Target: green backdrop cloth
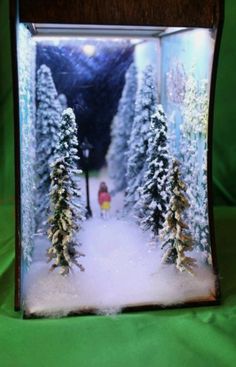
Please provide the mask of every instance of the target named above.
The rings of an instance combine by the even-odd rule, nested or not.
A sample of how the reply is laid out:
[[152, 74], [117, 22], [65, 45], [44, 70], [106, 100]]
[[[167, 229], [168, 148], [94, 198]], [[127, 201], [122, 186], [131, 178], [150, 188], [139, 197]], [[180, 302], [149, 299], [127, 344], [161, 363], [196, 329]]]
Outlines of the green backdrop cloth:
[[221, 280], [222, 306], [144, 312], [105, 317], [101, 316], [72, 317], [60, 319], [22, 320], [21, 315], [13, 311], [14, 279], [14, 206], [13, 113], [8, 11], [8, 0], [0, 0], [0, 367], [26, 367], [30, 366], [51, 367], [57, 366], [104, 367], [141, 366], [155, 367], [182, 366], [232, 367], [236, 365], [236, 281], [235, 260], [236, 250], [234, 233], [236, 220], [236, 192], [235, 178], [236, 168], [235, 88], [236, 82], [235, 64], [236, 44], [233, 38], [236, 12], [236, 0], [226, 0], [226, 18], [221, 49], [217, 83], [214, 130], [213, 164], [214, 168], [214, 204], [229, 206], [215, 208], [217, 249]]
[[236, 363], [236, 282], [235, 261], [236, 249], [234, 237], [234, 233], [236, 218], [236, 208], [222, 207], [217, 207], [215, 211], [216, 221], [216, 237], [222, 289], [222, 305], [217, 306], [120, 314], [116, 316], [82, 316], [59, 319], [48, 319], [22, 320], [20, 313], [13, 312], [13, 280], [14, 254], [13, 219], [14, 215], [13, 206], [1, 206], [0, 216], [4, 219], [1, 223], [0, 236], [1, 245], [0, 254], [0, 363], [1, 367], [77, 367], [146, 367], [206, 367], [235, 367]]

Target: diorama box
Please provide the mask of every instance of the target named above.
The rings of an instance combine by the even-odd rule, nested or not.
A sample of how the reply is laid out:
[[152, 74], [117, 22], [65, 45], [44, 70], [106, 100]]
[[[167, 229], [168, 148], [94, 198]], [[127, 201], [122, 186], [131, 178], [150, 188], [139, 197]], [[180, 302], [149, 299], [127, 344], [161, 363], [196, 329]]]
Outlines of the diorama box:
[[219, 302], [219, 289], [215, 253], [212, 205], [212, 131], [216, 72], [223, 18], [223, 4], [217, 0], [136, 0], [128, 1], [114, 0], [70, 1], [22, 0], [11, 2], [11, 16], [15, 119], [16, 202], [16, 310], [21, 309], [25, 317], [57, 316], [91, 313], [109, 314], [127, 310], [213, 304]]

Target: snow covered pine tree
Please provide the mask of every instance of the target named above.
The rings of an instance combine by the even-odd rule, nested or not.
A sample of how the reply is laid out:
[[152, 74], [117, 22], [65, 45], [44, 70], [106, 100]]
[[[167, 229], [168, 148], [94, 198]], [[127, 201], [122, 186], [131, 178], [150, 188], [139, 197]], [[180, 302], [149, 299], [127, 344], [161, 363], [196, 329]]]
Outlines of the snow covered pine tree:
[[180, 178], [179, 161], [174, 160], [170, 177], [170, 199], [163, 228], [160, 232], [160, 236], [163, 241], [162, 248], [167, 248], [164, 253], [162, 260], [163, 263], [175, 264], [176, 268], [181, 271], [186, 271], [193, 275], [193, 268], [195, 265], [196, 260], [186, 256], [185, 252], [193, 250], [193, 240], [188, 230], [188, 225], [183, 220], [185, 210], [189, 207], [189, 203], [185, 194], [186, 189], [186, 185]]
[[50, 162], [52, 162], [54, 158], [55, 149], [58, 142], [58, 132], [61, 115], [61, 107], [59, 102], [57, 92], [53, 80], [50, 68], [45, 65], [41, 65], [37, 72], [36, 97], [37, 106], [36, 119], [36, 179], [36, 214], [35, 216], [37, 229], [43, 227], [44, 223], [47, 219], [49, 213], [50, 201], [49, 197], [50, 185]]
[[143, 185], [140, 189], [140, 199], [136, 206], [140, 225], [144, 230], [151, 229], [154, 238], [157, 238], [159, 231], [162, 227], [168, 201], [167, 187], [169, 167], [169, 162], [170, 158], [167, 143], [167, 128], [166, 117], [162, 105], [158, 105], [156, 111], [151, 120], [151, 125], [148, 143], [147, 158], [147, 168], [144, 174], [144, 181]]
[[117, 113], [114, 118], [112, 123], [111, 130], [111, 142], [107, 156], [108, 170], [109, 176], [113, 179], [114, 187], [114, 194], [123, 190], [127, 187], [126, 170], [127, 172], [127, 156], [126, 158], [128, 147], [129, 149], [128, 143], [130, 136], [133, 122], [134, 118], [135, 102], [137, 85], [137, 73], [135, 65], [131, 64], [126, 74], [126, 78], [125, 84], [119, 104]]
[[59, 142], [56, 151], [57, 158], [52, 167], [51, 181], [52, 181], [50, 194], [51, 202], [52, 215], [49, 219], [50, 229], [49, 227], [48, 236], [52, 243], [48, 251], [49, 261], [55, 258], [54, 267], [62, 267], [61, 273], [64, 275], [68, 273], [71, 266], [74, 263], [81, 267], [76, 261], [78, 253], [75, 249], [76, 243], [74, 239], [81, 228], [81, 223], [85, 218], [85, 208], [81, 201], [81, 191], [79, 177], [82, 171], [77, 169], [78, 157], [78, 150], [77, 127], [74, 114], [72, 109], [68, 107], [62, 114], [62, 118], [60, 124]]
[[157, 101], [157, 87], [153, 69], [151, 65], [148, 65], [144, 70], [140, 87], [137, 93], [135, 108], [135, 115], [132, 127], [130, 138], [128, 142], [129, 149], [127, 152], [127, 174], [126, 172], [127, 187], [125, 191], [124, 208], [125, 212], [131, 212], [139, 198], [138, 188], [142, 187], [144, 167], [146, 159], [148, 144], [148, 133], [150, 129], [151, 117], [155, 112]]
[[209, 239], [208, 203], [207, 197], [208, 195], [207, 188], [207, 143], [208, 121], [208, 116], [209, 96], [207, 79], [203, 79], [198, 82], [195, 76], [194, 66], [187, 79], [185, 97], [183, 103], [183, 122], [181, 128], [182, 133], [181, 146], [181, 158], [185, 180], [187, 187], [187, 193], [190, 204], [190, 209], [187, 214], [187, 218], [188, 224], [196, 245], [202, 253], [204, 261], [211, 265], [212, 261]]
[[73, 202], [77, 209], [77, 220], [82, 222], [85, 218], [85, 210], [84, 206], [81, 201], [81, 191], [79, 175], [80, 176], [82, 172], [80, 169], [77, 169], [79, 161], [78, 150], [78, 144], [79, 144], [77, 136], [78, 136], [77, 125], [74, 112], [71, 108], [67, 108], [67, 109], [63, 111], [62, 116], [60, 123], [60, 127], [58, 136], [59, 138], [57, 146], [55, 150], [55, 157], [64, 157], [66, 163], [68, 164], [69, 170], [68, 174], [70, 175], [71, 185], [70, 189], [71, 189], [72, 196], [71, 197]]
[[48, 251], [48, 261], [54, 260], [51, 270], [60, 266], [60, 273], [63, 275], [68, 275], [70, 269], [72, 264], [76, 264], [83, 271], [84, 269], [82, 265], [78, 263], [77, 258], [84, 255], [79, 252], [75, 249], [77, 245], [74, 239], [76, 232], [80, 230], [80, 226], [77, 222], [77, 214], [75, 210], [75, 206], [71, 203], [73, 192], [73, 183], [71, 179], [71, 173], [70, 166], [66, 161], [64, 157], [60, 157], [52, 164], [51, 183], [51, 189], [50, 193], [52, 210], [52, 215], [49, 219], [50, 228], [48, 232], [48, 237], [52, 244]]
[[182, 123], [180, 128], [181, 130], [181, 154], [180, 158], [182, 167], [182, 172], [187, 188], [187, 193], [191, 210], [187, 211], [187, 218], [189, 229], [194, 237], [195, 227], [195, 211], [197, 206], [196, 197], [196, 193], [198, 189], [198, 178], [199, 174], [198, 165], [198, 160], [199, 138], [197, 133], [199, 121], [199, 115], [198, 84], [195, 75], [194, 67], [193, 66], [186, 80], [185, 93], [182, 109]]
[[197, 206], [196, 206], [194, 214], [195, 216], [195, 228], [194, 237], [196, 245], [200, 250], [202, 254], [204, 262], [209, 265], [212, 265], [212, 259], [210, 243], [209, 227], [208, 210], [208, 199], [207, 176], [207, 149], [205, 144], [203, 155], [203, 160], [201, 169], [202, 171], [202, 175], [199, 175], [199, 186], [196, 197]]

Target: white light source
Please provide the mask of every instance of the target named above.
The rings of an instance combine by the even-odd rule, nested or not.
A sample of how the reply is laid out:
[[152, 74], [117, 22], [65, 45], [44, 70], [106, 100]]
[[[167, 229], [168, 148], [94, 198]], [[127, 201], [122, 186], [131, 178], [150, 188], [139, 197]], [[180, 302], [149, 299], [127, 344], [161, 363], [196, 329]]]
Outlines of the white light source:
[[95, 54], [95, 50], [96, 50], [95, 46], [90, 44], [85, 44], [83, 47], [83, 51], [86, 55], [90, 57], [94, 55]]

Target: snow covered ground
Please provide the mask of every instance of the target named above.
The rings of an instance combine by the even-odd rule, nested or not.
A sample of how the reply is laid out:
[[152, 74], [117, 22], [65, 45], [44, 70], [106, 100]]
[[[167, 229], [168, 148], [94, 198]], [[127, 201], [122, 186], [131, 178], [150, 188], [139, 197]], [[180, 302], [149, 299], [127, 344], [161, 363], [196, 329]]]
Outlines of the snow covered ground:
[[[101, 219], [97, 200], [97, 194], [99, 183], [105, 176], [91, 179], [91, 204], [93, 212], [93, 217], [84, 223], [83, 230], [79, 235], [79, 239], [82, 244], [80, 251], [87, 255], [80, 260], [86, 271], [81, 273], [76, 267], [68, 277], [62, 277], [57, 271], [49, 272], [49, 266], [46, 262], [45, 252], [49, 244], [45, 236], [36, 236], [33, 263], [27, 276], [25, 287], [25, 312], [41, 315], [62, 316], [74, 311], [84, 310], [93, 310], [98, 313], [107, 314], [118, 312], [124, 307], [131, 306], [156, 304], [161, 305], [169, 305], [192, 301], [208, 300], [214, 298], [215, 288], [215, 280], [210, 268], [202, 266], [196, 269], [195, 276], [177, 272], [174, 266], [161, 264], [161, 254], [160, 249], [151, 247], [149, 243], [149, 235], [140, 230], [136, 224], [124, 218], [117, 219], [117, 214], [122, 207], [122, 194], [117, 195], [113, 200], [111, 212], [108, 220]], [[105, 179], [111, 189], [111, 184]]]

